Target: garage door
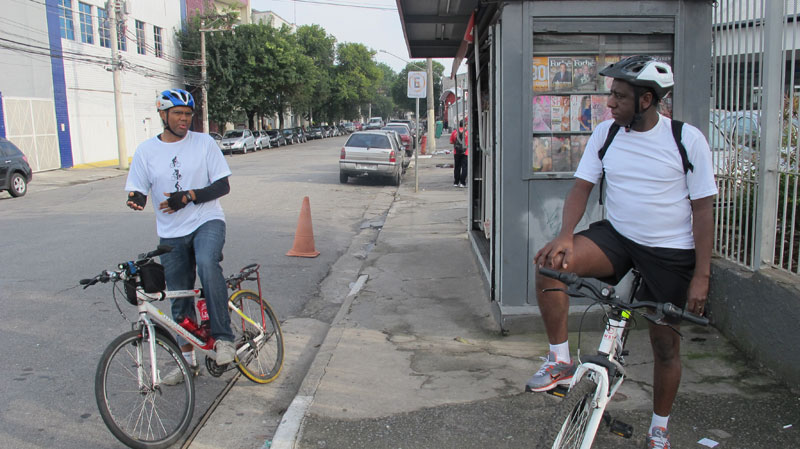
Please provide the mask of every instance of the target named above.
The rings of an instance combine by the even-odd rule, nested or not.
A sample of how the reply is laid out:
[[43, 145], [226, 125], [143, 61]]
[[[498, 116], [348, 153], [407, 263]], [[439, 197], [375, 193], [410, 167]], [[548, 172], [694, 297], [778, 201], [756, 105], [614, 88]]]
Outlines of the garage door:
[[53, 100], [33, 98], [13, 98], [3, 97], [3, 106], [6, 117], [6, 137], [15, 144], [25, 153], [34, 172], [56, 169], [60, 168], [60, 160], [54, 102]]

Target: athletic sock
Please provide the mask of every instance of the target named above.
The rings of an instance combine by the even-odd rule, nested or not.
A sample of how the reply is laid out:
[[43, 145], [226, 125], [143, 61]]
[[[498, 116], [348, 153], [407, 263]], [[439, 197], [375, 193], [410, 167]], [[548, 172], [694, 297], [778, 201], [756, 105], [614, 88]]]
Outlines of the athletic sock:
[[653, 413], [653, 414], [648, 434], [651, 433], [654, 427], [660, 427], [666, 429], [668, 424], [669, 416], [663, 417]]
[[555, 353], [556, 357], [556, 361], [570, 364], [571, 360], [568, 341], [562, 342], [564, 343], [554, 345], [550, 343], [550, 351]]
[[184, 358], [191, 366], [195, 366], [197, 365], [195, 357], [195, 352], [192, 348], [192, 350], [187, 352], [182, 352], [182, 354]]

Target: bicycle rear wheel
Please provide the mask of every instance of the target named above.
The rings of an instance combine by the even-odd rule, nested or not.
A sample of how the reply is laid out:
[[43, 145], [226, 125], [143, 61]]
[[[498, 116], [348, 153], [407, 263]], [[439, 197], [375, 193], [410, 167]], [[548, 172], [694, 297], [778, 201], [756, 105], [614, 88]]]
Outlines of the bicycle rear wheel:
[[563, 423], [560, 427], [548, 427], [544, 431], [538, 447], [542, 449], [579, 449], [586, 441], [590, 446], [596, 432], [596, 427], [590, 430], [590, 421], [594, 413], [602, 414], [603, 410], [593, 406], [592, 401], [598, 385], [585, 375], [569, 392], [565, 398], [556, 406], [553, 414], [555, 421], [565, 416]]
[[237, 348], [237, 368], [250, 380], [257, 383], [268, 383], [276, 379], [282, 368], [284, 356], [284, 344], [279, 322], [268, 303], [253, 291], [241, 290], [231, 295], [230, 302], [241, 311], [247, 318], [243, 317], [234, 310], [230, 310], [231, 320], [231, 327], [235, 336], [234, 341]]
[[[132, 448], [147, 449], [165, 448], [176, 442], [186, 431], [191, 421], [195, 399], [193, 377], [177, 346], [166, 337], [155, 334], [155, 359], [151, 358], [150, 337], [144, 329], [127, 332], [114, 339], [104, 351], [97, 368], [95, 380], [95, 395], [99, 411], [104, 422], [117, 439]], [[176, 368], [183, 373], [183, 382], [173, 386], [162, 385], [159, 380]], [[151, 367], [156, 364], [158, 380], [153, 382]]]

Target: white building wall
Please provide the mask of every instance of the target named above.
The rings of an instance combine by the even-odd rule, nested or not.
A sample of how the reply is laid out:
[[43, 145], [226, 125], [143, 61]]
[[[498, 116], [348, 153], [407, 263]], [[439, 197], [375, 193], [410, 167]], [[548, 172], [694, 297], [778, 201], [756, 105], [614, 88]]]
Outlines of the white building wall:
[[[124, 67], [121, 86], [127, 153], [130, 159], [139, 143], [159, 133], [162, 128], [155, 106], [156, 93], [169, 88], [184, 87], [182, 67], [178, 62], [180, 55], [175, 34], [181, 27], [180, 3], [173, 0], [128, 0], [129, 13], [125, 16], [127, 44], [127, 51], [120, 51]], [[101, 163], [112, 164], [118, 162], [117, 138], [113, 90], [113, 77], [109, 64], [92, 63], [64, 60], [64, 67], [72, 135], [73, 161], [75, 165]], [[104, 1], [98, 0], [87, 0], [83, 2], [92, 5], [94, 44], [81, 43], [80, 20], [77, 0], [73, 0], [74, 18], [76, 33], [74, 41], [62, 39], [63, 50], [105, 57], [110, 63], [111, 49], [100, 46], [98, 27], [97, 8], [103, 8]], [[136, 20], [144, 22], [146, 55], [137, 53], [136, 30]], [[154, 25], [161, 28], [163, 57], [156, 57], [154, 51]]]

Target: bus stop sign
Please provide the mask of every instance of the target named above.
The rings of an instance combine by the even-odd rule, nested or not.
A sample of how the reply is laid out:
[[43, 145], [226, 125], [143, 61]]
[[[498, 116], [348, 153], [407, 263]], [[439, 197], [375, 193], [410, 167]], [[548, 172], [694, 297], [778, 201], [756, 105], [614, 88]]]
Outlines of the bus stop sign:
[[412, 72], [408, 72], [408, 83], [407, 96], [410, 98], [427, 98], [427, 73], [422, 71], [414, 71]]

